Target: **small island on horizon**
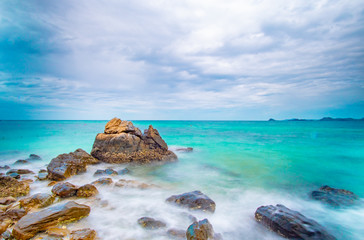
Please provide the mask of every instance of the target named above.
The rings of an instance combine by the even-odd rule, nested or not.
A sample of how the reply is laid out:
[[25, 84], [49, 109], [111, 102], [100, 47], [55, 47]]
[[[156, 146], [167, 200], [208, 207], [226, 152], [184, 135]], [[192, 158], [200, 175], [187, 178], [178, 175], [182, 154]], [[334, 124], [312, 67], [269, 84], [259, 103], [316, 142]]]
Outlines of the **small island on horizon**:
[[267, 121], [273, 122], [271, 121], [364, 121], [364, 117], [362, 118], [357, 119], [353, 118], [336, 118], [328, 117], [324, 117], [320, 119], [303, 119], [295, 118], [282, 120], [278, 120], [271, 118]]

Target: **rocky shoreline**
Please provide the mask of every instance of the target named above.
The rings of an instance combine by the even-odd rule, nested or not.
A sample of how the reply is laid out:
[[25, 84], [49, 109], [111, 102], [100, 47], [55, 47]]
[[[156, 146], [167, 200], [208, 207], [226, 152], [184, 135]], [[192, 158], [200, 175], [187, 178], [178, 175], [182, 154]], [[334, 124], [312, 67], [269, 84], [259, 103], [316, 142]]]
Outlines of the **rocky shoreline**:
[[[0, 174], [0, 231], [1, 239], [77, 239], [81, 240], [104, 239], [96, 231], [88, 227], [70, 230], [68, 224], [88, 217], [92, 209], [86, 202], [96, 202], [101, 205], [108, 205], [107, 201], [98, 199], [99, 189], [106, 187], [136, 189], [154, 189], [160, 187], [156, 185], [122, 178], [115, 181], [110, 177], [122, 176], [132, 173], [127, 167], [117, 171], [112, 168], [98, 169], [92, 174], [100, 178], [90, 183], [77, 185], [66, 180], [73, 176], [82, 175], [88, 171], [89, 166], [96, 166], [101, 163], [126, 164], [158, 164], [176, 161], [178, 157], [168, 147], [157, 130], [151, 126], [143, 133], [130, 122], [114, 118], [106, 124], [104, 133], [99, 133], [96, 137], [91, 154], [79, 148], [73, 152], [59, 155], [51, 160], [46, 169], [39, 169], [38, 174], [27, 169], [17, 168], [12, 169], [8, 166], [1, 166], [0, 170], [5, 172]], [[194, 216], [194, 212], [201, 212], [212, 215], [217, 207], [215, 201], [200, 191], [193, 191], [165, 197], [165, 202], [176, 208], [186, 209], [191, 213], [188, 217], [190, 222], [185, 229], [168, 228], [169, 224], [152, 216], [145, 216], [134, 220], [138, 225], [146, 231], [160, 230], [171, 239], [203, 240], [208, 239], [223, 239], [223, 234], [215, 233], [213, 227], [207, 218], [199, 220]], [[315, 221], [306, 217], [298, 212], [279, 204], [258, 207], [255, 213], [252, 213], [258, 223], [281, 236], [290, 239], [336, 239], [327, 230]], [[350, 191], [323, 186], [319, 189], [311, 192], [310, 197], [314, 200], [322, 202], [336, 208], [354, 205], [360, 198]], [[37, 193], [29, 195], [33, 182], [44, 182], [51, 187], [51, 191], [47, 193]], [[40, 160], [38, 155], [32, 154], [26, 159], [16, 161], [13, 166], [20, 167], [25, 164]], [[180, 148], [175, 151], [192, 152], [193, 148]], [[78, 202], [84, 198], [83, 204]]]

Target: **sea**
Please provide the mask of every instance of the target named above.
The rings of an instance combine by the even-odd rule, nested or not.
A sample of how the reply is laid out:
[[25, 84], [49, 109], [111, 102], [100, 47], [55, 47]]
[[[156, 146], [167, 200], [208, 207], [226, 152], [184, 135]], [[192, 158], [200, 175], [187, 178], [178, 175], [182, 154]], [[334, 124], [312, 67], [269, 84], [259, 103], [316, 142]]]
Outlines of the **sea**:
[[[291, 209], [297, 211], [319, 223], [338, 239], [364, 239], [364, 207], [362, 203], [364, 195], [364, 121], [133, 121], [134, 125], [143, 131], [151, 124], [157, 129], [172, 151], [177, 154], [179, 161], [162, 165], [131, 166], [105, 164], [89, 166], [86, 173], [71, 177], [68, 181], [76, 185], [90, 183], [99, 177], [92, 176], [96, 170], [111, 167], [117, 170], [129, 167], [130, 174], [111, 177], [116, 181], [121, 178], [135, 180], [159, 186], [151, 189], [118, 188], [110, 186], [98, 186], [99, 194], [96, 199], [76, 199], [76, 201], [90, 205], [92, 209], [90, 215], [78, 222], [67, 225], [71, 230], [86, 227], [96, 230], [99, 238], [108, 240], [115, 239], [172, 239], [165, 234], [169, 228], [186, 230], [191, 223], [191, 215], [200, 220], [206, 218], [210, 221], [216, 233], [221, 233], [224, 240], [254, 240], [283, 239], [275, 233], [268, 230], [255, 221], [254, 214], [257, 208], [264, 205], [282, 204]], [[103, 132], [106, 121], [0, 121], [0, 165], [8, 165], [13, 168], [25, 168], [33, 170], [45, 169], [51, 159], [62, 153], [67, 153], [81, 148], [90, 153], [97, 132]], [[310, 198], [310, 192], [324, 185], [351, 190], [361, 198], [355, 206], [341, 208], [334, 208]], [[200, 190], [216, 202], [216, 211], [212, 214], [188, 210], [168, 203], [164, 200], [173, 195], [195, 190]], [[151, 217], [166, 223], [168, 228], [156, 230], [145, 230], [138, 225], [137, 220], [142, 217]], [[50, 193], [51, 189], [45, 181], [35, 181], [31, 186], [31, 194], [41, 192]], [[20, 167], [12, 164], [19, 159], [26, 159], [31, 154], [38, 154], [43, 159]], [[180, 152], [175, 150], [182, 147], [193, 147], [193, 152]]]

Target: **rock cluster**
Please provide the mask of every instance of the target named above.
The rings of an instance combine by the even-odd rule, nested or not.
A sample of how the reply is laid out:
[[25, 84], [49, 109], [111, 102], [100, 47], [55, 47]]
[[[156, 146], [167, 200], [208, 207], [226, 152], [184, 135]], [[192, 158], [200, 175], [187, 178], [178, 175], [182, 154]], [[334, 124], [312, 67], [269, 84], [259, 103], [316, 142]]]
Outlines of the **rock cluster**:
[[144, 134], [129, 121], [123, 121], [117, 118], [114, 118], [108, 122], [105, 127], [104, 133], [100, 133], [96, 136], [91, 153], [91, 155], [103, 162], [114, 163], [135, 163], [140, 164], [156, 162], [160, 162], [173, 161], [177, 159], [177, 156], [172, 152], [168, 150], [168, 146], [161, 137], [158, 131], [150, 125], [148, 129], [144, 131]]

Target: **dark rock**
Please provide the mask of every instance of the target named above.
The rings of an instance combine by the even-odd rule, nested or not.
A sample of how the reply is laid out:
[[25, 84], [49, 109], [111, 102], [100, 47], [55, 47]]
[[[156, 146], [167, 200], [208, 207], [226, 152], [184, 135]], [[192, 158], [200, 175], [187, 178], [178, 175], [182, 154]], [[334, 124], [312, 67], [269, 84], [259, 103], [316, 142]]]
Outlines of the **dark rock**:
[[0, 201], [0, 205], [8, 205], [12, 203], [16, 202], [16, 198], [12, 197], [4, 197], [6, 198], [1, 198]]
[[75, 221], [81, 218], [89, 215], [90, 211], [90, 207], [85, 205], [79, 204], [73, 201], [68, 202], [64, 203], [58, 205], [52, 206], [37, 212], [31, 213], [25, 216], [16, 223], [13, 230], [13, 234], [15, 238], [19, 240], [23, 240], [31, 238], [37, 234], [38, 232], [45, 231], [47, 228], [55, 226], [63, 222]]
[[53, 203], [55, 199], [56, 198], [52, 195], [47, 193], [38, 193], [29, 197], [21, 199], [19, 202], [21, 207], [27, 210], [28, 211], [31, 209], [42, 208], [47, 207]]
[[130, 173], [130, 170], [127, 168], [125, 168], [118, 171], [119, 176], [120, 175], [124, 175]]
[[39, 156], [35, 154], [30, 154], [28, 158], [25, 160], [40, 160], [43, 159]]
[[190, 208], [189, 209], [206, 211], [209, 212], [213, 213], [215, 211], [216, 205], [214, 201], [200, 191], [194, 191], [192, 192], [184, 193], [180, 195], [174, 195], [165, 200], [168, 202], [170, 202], [186, 207]]
[[14, 161], [14, 165], [28, 164], [29, 162], [30, 161], [19, 159], [21, 160], [17, 160], [15, 163]]
[[138, 219], [138, 224], [144, 228], [149, 229], [157, 229], [166, 227], [166, 224], [164, 222], [157, 220], [153, 219], [155, 218], [145, 217], [141, 217], [143, 218]]
[[53, 186], [52, 190], [52, 194], [53, 193], [58, 196], [62, 198], [64, 198], [76, 196], [78, 188], [74, 185], [68, 182], [60, 183], [59, 183]]
[[186, 232], [186, 234], [187, 240], [218, 240], [222, 239], [221, 235], [219, 234], [215, 234], [212, 226], [208, 220], [209, 219], [205, 219], [198, 222], [195, 222], [189, 226]]
[[318, 200], [335, 207], [353, 205], [360, 198], [352, 192], [344, 189], [338, 189], [332, 188], [328, 186], [322, 186], [322, 187], [315, 191], [311, 191], [311, 196], [313, 199]]
[[77, 149], [77, 150], [68, 154], [62, 154], [51, 160], [50, 164], [47, 167], [48, 175], [48, 179], [58, 181], [62, 181], [69, 177], [86, 171], [86, 166], [90, 164], [97, 164], [99, 161], [90, 155], [82, 149]]
[[26, 169], [12, 169], [10, 170], [5, 174], [9, 175], [13, 173], [19, 174], [22, 175], [29, 174], [33, 174], [35, 173], [30, 170]]
[[72, 231], [71, 235], [70, 236], [70, 240], [92, 240], [96, 239], [96, 235], [97, 235], [96, 231], [89, 228], [84, 228], [86, 229], [75, 230], [77, 231]]
[[82, 186], [77, 190], [77, 197], [81, 197], [85, 198], [94, 196], [98, 194], [98, 190], [97, 189], [94, 185], [91, 184], [87, 184]]
[[0, 170], [7, 170], [11, 168], [7, 165], [3, 165], [5, 166], [0, 166]]
[[110, 168], [103, 170], [97, 170], [94, 174], [94, 176], [107, 175], [114, 176], [119, 175], [117, 174], [119, 173], [114, 170]]
[[170, 229], [167, 231], [167, 235], [172, 238], [186, 239], [186, 231], [177, 229]]
[[336, 238], [331, 235], [319, 224], [313, 220], [307, 218], [303, 215], [296, 211], [291, 210], [282, 205], [279, 204], [275, 206], [271, 205], [267, 206], [262, 206], [257, 209], [255, 213], [255, 219], [266, 227], [280, 235], [287, 238], [292, 239], [317, 240], [333, 240]]
[[113, 182], [114, 181], [110, 178], [99, 178], [99, 179], [93, 182], [92, 183], [92, 184], [97, 185], [111, 185]]
[[30, 189], [29, 184], [25, 182], [19, 181], [9, 176], [0, 176], [0, 196], [1, 198], [6, 197], [15, 197], [24, 196], [28, 194]]
[[189, 147], [185, 148], [177, 148], [176, 151], [185, 152], [192, 152], [193, 150], [193, 148], [192, 147]]
[[145, 163], [173, 161], [177, 159], [176, 155], [172, 152], [168, 150], [168, 147], [159, 134], [159, 132], [150, 125], [148, 129], [142, 135], [140, 130], [138, 128], [134, 127], [132, 123], [127, 121], [122, 121], [115, 117], [106, 124], [104, 133], [99, 133], [96, 137], [91, 154], [94, 157], [102, 161], [110, 163], [136, 163], [141, 164]]

